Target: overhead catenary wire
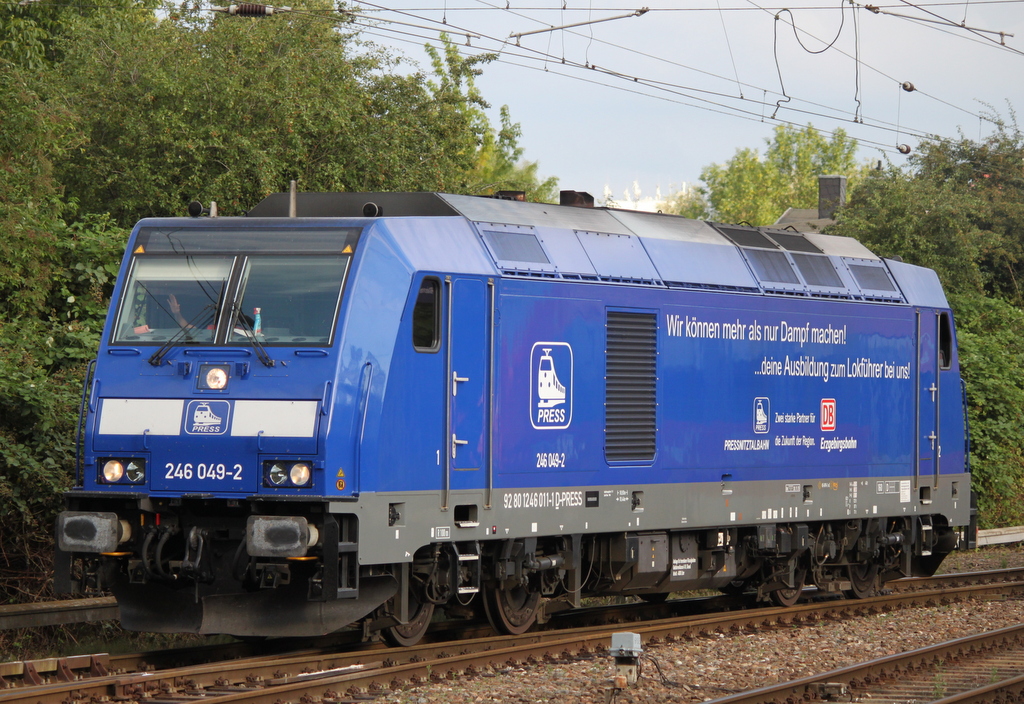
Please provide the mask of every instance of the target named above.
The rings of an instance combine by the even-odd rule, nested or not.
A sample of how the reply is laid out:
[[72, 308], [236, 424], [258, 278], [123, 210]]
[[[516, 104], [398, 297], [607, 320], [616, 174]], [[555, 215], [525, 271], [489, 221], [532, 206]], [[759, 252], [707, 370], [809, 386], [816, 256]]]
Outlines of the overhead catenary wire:
[[[594, 65], [588, 61], [581, 63], [567, 59], [564, 54], [560, 57], [554, 56], [548, 51], [527, 50], [521, 54], [513, 54], [505, 39], [487, 35], [448, 21], [447, 12], [454, 9], [447, 5], [444, 19], [440, 22], [434, 19], [421, 17], [415, 13], [368, 3], [363, 3], [378, 8], [382, 12], [393, 12], [403, 14], [422, 23], [410, 22], [404, 24], [410, 29], [427, 32], [440, 31], [456, 36], [465, 34], [482, 39], [484, 44], [492, 42], [495, 46], [489, 49], [510, 56], [515, 56], [518, 61], [543, 62], [553, 62], [566, 68], [556, 73], [567, 78], [619, 89], [614, 83], [621, 81], [630, 81], [634, 85], [630, 91], [653, 98], [668, 99], [672, 102], [730, 115], [744, 119], [764, 120], [763, 107], [767, 100], [761, 101], [744, 98], [741, 90], [738, 106], [734, 95], [690, 86], [678, 82], [658, 81], [632, 73]], [[860, 124], [860, 106], [851, 116], [847, 110], [826, 105], [784, 94], [788, 103], [799, 103], [820, 108], [820, 110], [799, 108], [794, 104], [787, 105], [786, 109], [798, 114]], [[369, 28], [373, 22], [400, 25], [402, 21], [362, 13], [362, 17], [349, 19], [356, 26]], [[925, 92], [918, 91], [922, 95], [981, 119], [987, 118]], [[865, 118], [862, 126], [875, 129], [892, 129], [891, 124], [883, 120]], [[625, 51], [663, 61], [667, 59], [602, 40], [595, 40]], [[916, 130], [900, 125], [898, 120], [897, 125], [903, 134], [912, 135], [920, 139], [933, 137], [923, 130]], [[396, 26], [385, 29], [375, 29], [375, 35], [392, 39], [399, 35]], [[580, 69], [601, 74], [601, 81], [586, 79], [576, 73]], [[737, 76], [732, 80], [702, 70], [703, 74], [742, 85]], [[978, 0], [975, 4], [1013, 2], [1018, 0]], [[790, 23], [795, 35], [799, 38], [798, 32], [806, 33], [791, 19]], [[435, 37], [425, 37], [408, 31], [404, 36], [433, 40]], [[532, 17], [507, 9], [505, 10], [532, 21], [539, 21]], [[741, 106], [748, 105], [752, 108], [762, 108], [761, 114]], [[499, 60], [512, 65], [516, 64], [499, 55]], [[764, 12], [768, 9], [754, 5], [753, 9]], [[863, 144], [873, 144], [870, 140], [858, 138]], [[561, 11], [567, 11], [566, 2], [561, 2]], [[657, 9], [651, 11], [674, 11], [674, 9]], [[685, 66], [686, 70], [701, 71], [692, 67]], [[573, 33], [565, 28], [563, 35]], [[870, 67], [875, 72], [886, 75], [877, 69]], [[775, 116], [780, 123], [788, 122]], [[721, 8], [706, 8], [717, 12]], [[482, 53], [482, 49], [477, 48], [474, 53]], [[60, 0], [41, 0], [56, 3]], [[766, 95], [772, 91], [762, 89]], [[676, 66], [682, 64], [668, 61]], [[945, 27], [939, 27], [939, 31], [944, 31]], [[881, 148], [885, 143], [877, 143]], [[859, 57], [854, 56], [855, 64]], [[905, 1], [904, 5], [913, 5]]]
[[[78, 0], [0, 0], [0, 6], [22, 6], [44, 3], [67, 8], [90, 9], [125, 9], [124, 5], [84, 2]], [[695, 13], [710, 12], [741, 13], [762, 11], [762, 8], [746, 7], [674, 7], [650, 8], [651, 12], [668, 13]], [[605, 6], [589, 8], [572, 8], [562, 4], [557, 7], [547, 6], [518, 6], [521, 11], [542, 12], [582, 11], [621, 12], [636, 10], [635, 6]], [[459, 6], [455, 7], [444, 5], [440, 6], [406, 7], [405, 10], [411, 12], [486, 12], [493, 8], [476, 6]], [[971, 6], [1024, 4], [1024, 0], [971, 0]], [[952, 0], [948, 2], [916, 3], [917, 7], [925, 8], [938, 7], [963, 7], [966, 0]], [[809, 11], [834, 11], [834, 6], [822, 5], [818, 6], [804, 6], [799, 9]], [[883, 9], [898, 7], [905, 5], [885, 5], [878, 3], [871, 6]], [[773, 13], [787, 8], [783, 6], [769, 7], [763, 8]], [[960, 27], [959, 23], [951, 26]]]
[[600, 23], [641, 16], [649, 12], [649, 8], [644, 7], [629, 13], [610, 17], [589, 20], [573, 23], [516, 33], [511, 33], [508, 38], [519, 40], [523, 37], [547, 32], [551, 32]]
[[738, 90], [739, 97], [743, 98], [743, 92], [735, 59], [727, 27], [725, 21], [724, 13], [721, 12], [721, 5], [720, 0], [716, 0], [719, 7], [719, 18], [721, 22], [724, 35]]
[[[1007, 37], [1015, 38], [1015, 34], [997, 30], [992, 30], [966, 26], [966, 20], [962, 23], [957, 24], [950, 20], [916, 17], [886, 10], [874, 5], [864, 5], [864, 8], [876, 14], [884, 14], [888, 16], [911, 20], [921, 23], [932, 23], [953, 28], [958, 28], [967, 30], [976, 33], [982, 33], [998, 35], [1003, 39]], [[1000, 44], [1005, 44], [1001, 40]]]
[[[513, 47], [521, 53], [516, 54], [511, 46], [506, 45], [499, 51], [499, 55], [504, 54], [514, 54], [520, 59], [531, 60], [551, 61], [567, 67], [574, 67], [629, 81], [656, 89], [682, 94], [681, 91], [690, 91], [722, 99], [736, 99], [732, 94], [709, 90], [646, 78], [632, 74], [626, 74], [593, 64], [583, 64], [562, 58], [555, 57], [537, 50], [520, 47]], [[852, 121], [848, 116], [811, 110], [804, 110], [794, 107], [794, 111], [814, 117]], [[687, 95], [690, 99], [714, 104], [725, 109], [736, 109], [699, 96]], [[891, 130], [892, 124], [882, 122], [878, 125], [874, 125], [877, 129]], [[921, 130], [920, 135], [923, 139], [927, 134]], [[572, 78], [573, 74], [559, 74]], [[428, 40], [433, 37], [420, 37]], [[756, 101], [751, 101], [756, 104], [761, 105]]]
[[[557, 57], [545, 52], [530, 49], [529, 51], [536, 56], [523, 56], [524, 59], [535, 59], [539, 57], [545, 61], [556, 61], [562, 65], [595, 71], [599, 71], [638, 83], [642, 82], [651, 86], [655, 89], [668, 90], [668, 86], [684, 91], [688, 90], [718, 97], [733, 97], [714, 91], [709, 91], [679, 84], [669, 84], [662, 82], [650, 81], [631, 74], [625, 74], [596, 66], [588, 61], [582, 64], [568, 60], [564, 57]], [[893, 129], [894, 125], [883, 120], [860, 120], [856, 113], [851, 117], [844, 115], [837, 115], [836, 112], [843, 112], [830, 107], [816, 104], [832, 112], [823, 113], [818, 111], [797, 109], [793, 106], [789, 107], [799, 114], [810, 116], [849, 122], [879, 129]], [[750, 119], [751, 115], [748, 111], [742, 111], [735, 107], [696, 96], [679, 93], [688, 99], [715, 106], [727, 114], [732, 114]], [[919, 139], [930, 139], [936, 137], [924, 130], [915, 130], [901, 125], [901, 130], [906, 134], [915, 136]], [[491, 41], [500, 42], [497, 52], [503, 51], [507, 53], [509, 49], [506, 40], [500, 40], [495, 37], [488, 37], [483, 33], [478, 34]], [[394, 11], [408, 16], [419, 17], [406, 11], [395, 10], [370, 2], [365, 2], [365, 4], [378, 8], [383, 11]], [[444, 31], [455, 33], [464, 32], [465, 28], [449, 24], [444, 27]], [[980, 116], [970, 111], [964, 110], [968, 114], [984, 119], [989, 119], [984, 116]], [[506, 10], [517, 16], [524, 16], [514, 10]], [[375, 18], [375, 21], [389, 22], [386, 18]], [[576, 78], [571, 74], [559, 73], [568, 78]], [[858, 141], [867, 144], [872, 142], [862, 138]], [[700, 105], [695, 105], [691, 107], [703, 107]], [[525, 17], [533, 22], [533, 18]], [[424, 39], [432, 39], [432, 37], [424, 37]], [[931, 98], [927, 93], [921, 93]], [[800, 101], [812, 104], [810, 101]], [[503, 9], [492, 5], [496, 9]], [[601, 85], [609, 84], [597, 82]], [[798, 29], [794, 26], [794, 32]], [[880, 146], [885, 143], [878, 143]], [[841, 53], [848, 56], [845, 52]], [[774, 119], [778, 119], [776, 115]]]
[[[515, 47], [528, 53], [519, 55], [521, 60], [553, 61], [569, 68], [583, 69], [643, 85], [654, 90], [666, 91], [697, 103], [689, 103], [676, 99], [669, 100], [677, 103], [743, 118], [763, 121], [763, 113], [759, 115], [752, 111], [707, 98], [688, 94], [683, 91], [692, 91], [727, 99], [735, 99], [732, 95], [664, 82], [649, 80], [630, 74], [625, 74], [588, 63], [582, 64], [553, 56], [539, 50]], [[854, 123], [849, 115], [837, 115], [836, 111], [824, 113], [812, 110], [803, 110], [793, 106], [789, 108], [798, 114]], [[864, 120], [860, 125], [892, 132], [894, 124], [880, 120], [872, 121]], [[904, 133], [922, 140], [934, 139], [935, 135], [922, 130], [902, 128]], [[606, 82], [595, 81], [564, 72], [554, 72], [561, 76], [607, 87], [616, 87]], [[875, 146], [886, 151], [893, 149], [888, 142], [879, 142], [861, 137], [857, 140], [864, 145]], [[509, 54], [512, 48], [502, 39], [498, 52], [500, 62], [502, 53]], [[634, 88], [628, 92], [654, 97], [660, 97]], [[797, 126], [795, 122], [779, 119], [776, 115], [775, 120], [782, 124]], [[481, 32], [483, 38], [498, 42], [498, 38], [489, 37]], [[449, 24], [446, 29], [458, 31], [462, 30]], [[366, 5], [382, 7], [368, 1]], [[434, 37], [420, 37], [429, 41]], [[823, 129], [823, 134], [834, 134]], [[759, 107], [763, 107], [756, 101], [752, 101]], [[391, 36], [387, 33], [376, 36]], [[379, 18], [386, 23], [387, 19]]]
[[929, 10], [906, 0], [900, 0], [906, 5], [918, 9], [947, 24], [951, 27], [957, 27], [976, 35], [985, 40], [994, 42], [999, 46], [1004, 47], [1014, 53], [1024, 56], [1024, 51], [1017, 50], [1007, 46], [1002, 41], [998, 42], [991, 38], [984, 36], [983, 30], [978, 30], [960, 25]]
[[[618, 85], [584, 77], [558, 70], [558, 66], [550, 67], [541, 67], [516, 62], [500, 56], [497, 60], [503, 63], [531, 70], [536, 70], [557, 75], [565, 78], [663, 101], [756, 122], [763, 122], [763, 115], [750, 110], [739, 108], [705, 98], [663, 88], [670, 95], [656, 94], [643, 90], [639, 90], [639, 86], [649, 87], [646, 82], [633, 81], [633, 86]], [[896, 152], [890, 143], [864, 138], [858, 138], [859, 143], [876, 148], [884, 152]], [[805, 125], [794, 121], [776, 117], [776, 123], [798, 129]], [[835, 117], [826, 114], [794, 109], [795, 112], [812, 117]], [[603, 76], [612, 75], [595, 66], [591, 66], [589, 70]], [[935, 139], [933, 135], [922, 132], [914, 135], [923, 140]], [[835, 136], [834, 130], [818, 129], [820, 133], [827, 136]], [[756, 106], [772, 105], [768, 102], [752, 101]], [[892, 127], [887, 125], [875, 128], [892, 132]], [[519, 56], [520, 59], [535, 60], [535, 57]], [[462, 47], [457, 47], [461, 53], [465, 53]], [[389, 36], [382, 33], [375, 36]], [[402, 41], [412, 43], [411, 39]], [[570, 66], [569, 61], [563, 65]]]

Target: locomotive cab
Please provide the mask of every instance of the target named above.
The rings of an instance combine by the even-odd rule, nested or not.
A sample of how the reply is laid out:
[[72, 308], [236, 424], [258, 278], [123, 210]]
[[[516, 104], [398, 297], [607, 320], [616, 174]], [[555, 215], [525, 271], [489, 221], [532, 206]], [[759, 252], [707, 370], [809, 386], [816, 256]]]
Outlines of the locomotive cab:
[[[321, 501], [327, 485], [345, 487], [344, 470], [326, 473], [327, 462], [351, 448], [327, 441], [337, 372], [335, 347], [340, 309], [362, 226], [281, 227], [279, 222], [253, 219], [191, 220], [141, 222], [133, 234], [88, 395], [78, 485], [68, 496], [69, 509], [58, 520], [58, 549], [86, 556], [75, 578], [85, 591], [111, 590], [117, 595], [126, 627], [149, 630], [194, 630], [265, 635], [291, 628], [296, 618], [319, 634], [365, 615], [353, 601], [339, 602], [336, 596], [357, 594], [355, 518], [328, 516]], [[258, 625], [237, 623], [236, 609], [271, 605]], [[346, 603], [343, 616], [327, 616], [325, 588], [334, 604]], [[335, 554], [324, 572], [323, 542]]]

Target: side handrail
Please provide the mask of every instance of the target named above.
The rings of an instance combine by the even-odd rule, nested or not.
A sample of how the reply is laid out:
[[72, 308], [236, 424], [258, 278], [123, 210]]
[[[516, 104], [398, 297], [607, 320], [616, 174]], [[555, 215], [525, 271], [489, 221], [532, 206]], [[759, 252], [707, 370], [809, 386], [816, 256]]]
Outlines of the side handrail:
[[87, 404], [89, 392], [97, 361], [96, 357], [88, 363], [83, 382], [78, 421], [76, 425], [75, 454], [75, 478], [76, 486], [81, 486], [83, 482], [84, 441], [83, 437], [88, 411], [91, 406]]
[[965, 471], [970, 474], [971, 470], [970, 465], [971, 451], [970, 425], [969, 416], [969, 407], [966, 383], [964, 378], [960, 377], [965, 436]]

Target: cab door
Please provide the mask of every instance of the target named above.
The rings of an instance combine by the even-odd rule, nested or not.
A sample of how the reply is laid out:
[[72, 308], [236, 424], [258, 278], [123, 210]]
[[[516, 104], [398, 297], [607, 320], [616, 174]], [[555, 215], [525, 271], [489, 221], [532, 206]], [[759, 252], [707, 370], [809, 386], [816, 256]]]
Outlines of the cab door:
[[485, 488], [489, 480], [490, 418], [491, 305], [493, 286], [491, 282], [473, 278], [453, 276], [445, 279], [448, 294], [447, 347], [447, 431], [445, 444], [447, 453], [444, 507], [448, 507], [449, 491]]
[[933, 310], [917, 310], [917, 337], [918, 341], [916, 422], [917, 434], [917, 464], [915, 474], [915, 489], [921, 486], [930, 486], [938, 480], [940, 443], [938, 417], [940, 402], [938, 371], [939, 362], [938, 329], [938, 317]]

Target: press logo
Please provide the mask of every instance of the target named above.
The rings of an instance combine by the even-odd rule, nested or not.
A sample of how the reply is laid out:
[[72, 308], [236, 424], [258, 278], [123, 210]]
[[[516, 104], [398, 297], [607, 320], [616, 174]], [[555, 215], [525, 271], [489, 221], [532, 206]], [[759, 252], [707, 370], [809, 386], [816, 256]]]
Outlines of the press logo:
[[836, 427], [836, 400], [833, 398], [821, 399], [820, 412], [820, 427], [821, 431], [835, 431]]
[[538, 342], [533, 345], [531, 356], [531, 375], [530, 380], [531, 400], [530, 405], [532, 426], [537, 429], [564, 429], [570, 425], [572, 416], [573, 360], [572, 350], [570, 344], [559, 342]]
[[768, 433], [770, 426], [770, 400], [766, 397], [755, 397], [754, 402], [753, 428], [754, 434], [764, 434]]
[[189, 402], [185, 415], [184, 429], [186, 434], [203, 435], [222, 435], [226, 433], [231, 409], [230, 403], [226, 401], [203, 401], [195, 400]]

